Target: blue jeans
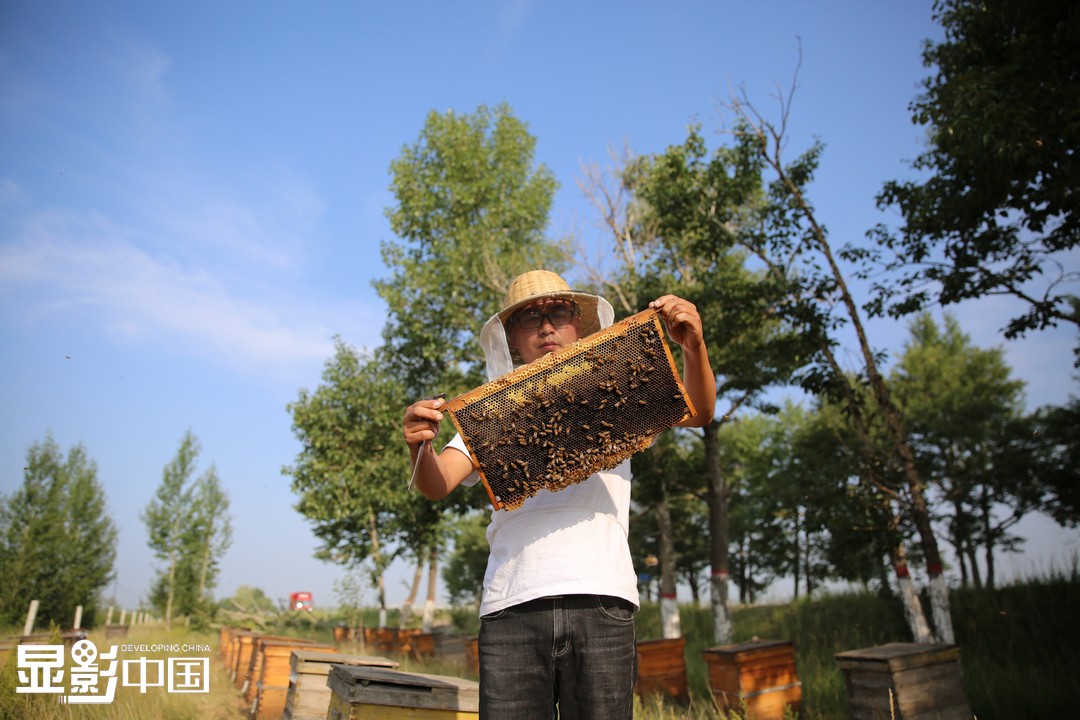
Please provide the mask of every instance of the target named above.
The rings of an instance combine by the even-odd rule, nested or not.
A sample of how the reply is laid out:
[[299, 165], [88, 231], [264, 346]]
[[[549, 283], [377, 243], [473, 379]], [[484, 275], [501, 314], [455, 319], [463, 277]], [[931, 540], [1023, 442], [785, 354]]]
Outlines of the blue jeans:
[[622, 720], [631, 719], [633, 712], [633, 688], [636, 676], [636, 652], [633, 604], [619, 598], [591, 595], [569, 595], [530, 601], [482, 617], [478, 644], [480, 660], [480, 720]]

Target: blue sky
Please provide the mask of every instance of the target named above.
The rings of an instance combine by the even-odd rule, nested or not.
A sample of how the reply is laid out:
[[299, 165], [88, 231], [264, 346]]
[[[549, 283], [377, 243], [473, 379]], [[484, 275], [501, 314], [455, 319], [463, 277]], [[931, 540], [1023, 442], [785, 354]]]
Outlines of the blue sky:
[[[286, 407], [302, 388], [315, 389], [336, 334], [357, 347], [377, 344], [386, 313], [370, 282], [385, 275], [378, 243], [393, 238], [383, 212], [391, 203], [388, 164], [417, 137], [430, 110], [467, 113], [505, 101], [538, 139], [537, 157], [560, 181], [549, 233], [596, 245], [603, 238], [578, 184], [583, 163], [607, 164], [610, 149], [650, 153], [683, 140], [688, 123], [700, 122], [710, 138], [726, 123], [719, 104], [740, 87], [762, 111], [775, 116], [777, 90], [787, 90], [802, 48], [802, 64], [789, 127], [791, 156], [819, 137], [827, 147], [812, 195], [836, 245], [859, 240], [871, 225], [893, 220], [875, 209], [873, 199], [885, 180], [906, 176], [922, 138], [906, 110], [927, 70], [920, 64], [923, 39], [940, 37], [927, 0], [907, 2], [491, 2], [77, 2], [6, 0], [0, 7], [0, 398], [0, 493], [20, 485], [26, 450], [50, 432], [64, 450], [82, 442], [95, 460], [121, 539], [115, 595], [129, 608], [145, 595], [155, 566], [140, 517], [186, 429], [201, 439], [203, 469], [213, 463], [231, 498], [235, 540], [223, 563], [218, 596], [230, 596], [240, 584], [260, 587], [276, 600], [295, 590], [312, 590], [321, 605], [337, 604], [332, 585], [343, 572], [312, 558], [315, 541], [281, 472], [298, 451]], [[1017, 376], [1028, 381], [1029, 406], [1061, 402], [1074, 390], [1068, 332], [1054, 331], [1004, 346]], [[1023, 526], [1037, 538], [1018, 569], [1060, 562], [1080, 546], [1079, 536], [1034, 521]], [[995, 302], [960, 307], [957, 313], [977, 344], [996, 347], [1008, 306]], [[875, 322], [870, 327], [875, 345], [896, 351], [905, 339], [903, 323]], [[400, 602], [409, 572], [398, 566], [390, 576], [390, 601]]]

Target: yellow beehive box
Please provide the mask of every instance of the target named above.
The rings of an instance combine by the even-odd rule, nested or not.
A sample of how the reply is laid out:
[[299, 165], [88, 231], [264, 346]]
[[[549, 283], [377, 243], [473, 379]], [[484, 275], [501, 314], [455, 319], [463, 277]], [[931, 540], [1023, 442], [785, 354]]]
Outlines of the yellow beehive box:
[[637, 674], [635, 690], [638, 694], [644, 696], [654, 692], [684, 700], [688, 699], [688, 688], [685, 657], [685, 638], [681, 638], [640, 641], [636, 643], [637, 661]]
[[276, 720], [282, 716], [286, 702], [290, 681], [290, 655], [296, 649], [309, 649], [332, 653], [337, 651], [334, 646], [314, 643], [306, 640], [268, 640], [258, 646], [257, 667], [252, 680], [255, 690], [251, 706], [251, 717], [259, 720], [272, 718]]
[[781, 720], [789, 707], [796, 712], [800, 711], [802, 701], [801, 684], [797, 675], [794, 655], [795, 649], [792, 641], [764, 640], [708, 648], [702, 651], [708, 666], [710, 687], [716, 704], [724, 713], [732, 709], [744, 713], [749, 720]]
[[332, 665], [366, 666], [393, 669], [398, 667], [398, 662], [382, 656], [353, 655], [325, 652], [304, 649], [294, 649], [290, 656], [289, 684], [285, 706], [282, 717], [286, 720], [326, 720], [332, 693], [327, 683]]

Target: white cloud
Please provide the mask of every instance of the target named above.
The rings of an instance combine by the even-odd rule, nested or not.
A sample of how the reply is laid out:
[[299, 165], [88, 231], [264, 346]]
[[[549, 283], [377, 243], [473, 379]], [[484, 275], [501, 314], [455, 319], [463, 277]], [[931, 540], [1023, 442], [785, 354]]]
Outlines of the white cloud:
[[102, 329], [129, 341], [186, 349], [238, 369], [269, 368], [321, 362], [332, 354], [332, 334], [367, 322], [377, 329], [381, 319], [352, 308], [324, 308], [279, 288], [239, 291], [212, 268], [194, 263], [183, 264], [173, 257], [152, 254], [129, 240], [125, 229], [99, 214], [81, 215], [68, 212], [48, 212], [32, 217], [17, 240], [0, 246], [0, 284], [15, 292], [20, 309], [39, 319], [44, 314], [60, 314], [78, 310], [91, 310], [101, 318]]

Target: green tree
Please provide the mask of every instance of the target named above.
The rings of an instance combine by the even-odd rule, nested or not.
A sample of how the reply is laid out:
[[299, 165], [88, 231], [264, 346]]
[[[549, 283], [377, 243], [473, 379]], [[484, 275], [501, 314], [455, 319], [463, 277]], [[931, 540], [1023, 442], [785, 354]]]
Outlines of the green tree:
[[1029, 457], [1038, 457], [1037, 474], [1046, 491], [1040, 508], [1062, 526], [1075, 527], [1080, 523], [1080, 398], [1073, 396], [1065, 406], [1040, 408], [1031, 418], [1033, 426], [1032, 430], [1027, 436], [1033, 446]]
[[232, 523], [228, 513], [229, 499], [221, 483], [215, 468], [213, 465], [201, 475], [196, 483], [190, 532], [194, 535], [192, 545], [199, 549], [192, 558], [197, 567], [197, 596], [202, 607], [209, 609], [210, 605], [210, 594], [217, 582], [220, 561], [232, 543]]
[[27, 453], [22, 486], [10, 495], [0, 496], [0, 618], [0, 625], [19, 623], [25, 615], [30, 600], [39, 600], [37, 624], [54, 622], [63, 627], [71, 626], [76, 606], [83, 605], [85, 624], [92, 624], [101, 591], [111, 579], [116, 553], [117, 531], [107, 511], [105, 494], [97, 479], [97, 467], [81, 444], [71, 447], [66, 457], [50, 434], [44, 441], [32, 444]]
[[1067, 284], [1079, 277], [1067, 258], [1080, 237], [1078, 148], [1080, 136], [1080, 10], [1069, 0], [936, 0], [933, 15], [945, 30], [944, 41], [925, 44], [923, 64], [935, 69], [910, 107], [915, 124], [926, 126], [929, 148], [912, 163], [920, 180], [887, 182], [878, 198], [879, 207], [897, 207], [904, 221], [897, 234], [881, 226], [871, 235], [886, 254], [885, 266], [894, 273], [877, 282], [873, 310], [898, 316], [919, 311], [933, 303], [948, 304], [991, 295], [1007, 295], [1024, 301], [1027, 310], [1009, 321], [1003, 330], [1011, 338], [1064, 321], [1080, 326], [1080, 316]]
[[[351, 389], [352, 402], [387, 409], [379, 421], [393, 424], [392, 435], [373, 437], [368, 444], [353, 443], [350, 450], [380, 466], [373, 474], [393, 480], [394, 485], [381, 488], [368, 477], [362, 481], [371, 489], [353, 488], [358, 496], [373, 498], [364, 517], [369, 528], [355, 558], [377, 550], [379, 527], [402, 544], [398, 549], [418, 562], [437, 558], [443, 544], [442, 512], [486, 505], [482, 493], [457, 493], [446, 503], [436, 506], [418, 495], [407, 493], [408, 454], [399, 436], [403, 409], [413, 400], [440, 391], [452, 396], [484, 382], [483, 357], [475, 337], [481, 324], [498, 309], [508, 284], [519, 273], [539, 266], [559, 270], [566, 248], [545, 238], [544, 233], [556, 183], [546, 166], [534, 167], [535, 140], [504, 103], [493, 110], [482, 106], [473, 114], [429, 113], [418, 142], [406, 147], [390, 167], [396, 205], [386, 212], [398, 240], [382, 244], [382, 255], [393, 276], [374, 285], [389, 309], [383, 344], [366, 364], [372, 373], [392, 381], [397, 393], [391, 404], [383, 404], [384, 392], [373, 384]], [[293, 487], [304, 495], [300, 510], [321, 523], [327, 537], [356, 535], [345, 522], [322, 523], [327, 515], [314, 499], [326, 468], [314, 467], [307, 473], [302, 462], [297, 466], [305, 475]], [[295, 418], [294, 425], [317, 452], [335, 442], [319, 433], [336, 430]], [[382, 552], [372, 555], [379, 575], [391, 556]], [[291, 405], [295, 414], [307, 400]]]
[[460, 517], [454, 524], [452, 533], [453, 550], [442, 572], [449, 600], [454, 605], [479, 605], [481, 597], [489, 550], [486, 534], [488, 519], [485, 513], [477, 512]]
[[163, 470], [162, 481], [141, 515], [148, 532], [148, 543], [158, 559], [165, 562], [151, 589], [151, 602], [163, 615], [169, 628], [174, 617], [200, 615], [209, 612], [212, 605], [208, 594], [215, 584], [218, 563], [231, 542], [231, 522], [227, 513], [228, 500], [213, 465], [198, 478], [193, 479], [201, 447], [196, 436], [188, 429], [181, 439], [177, 452]]
[[729, 503], [731, 555], [729, 561], [742, 603], [753, 603], [758, 593], [766, 589], [773, 581], [792, 570], [799, 553], [789, 528], [784, 526], [779, 496], [775, 492], [773, 475], [782, 461], [780, 444], [774, 441], [779, 426], [764, 414], [746, 414], [721, 427], [718, 439], [723, 473], [731, 490]]
[[211, 466], [191, 486], [189, 515], [182, 530], [181, 551], [170, 583], [168, 573], [160, 573], [151, 588], [150, 601], [153, 606], [163, 608], [167, 606], [171, 586], [173, 593], [173, 616], [186, 616], [193, 619], [198, 626], [203, 626], [212, 619], [214, 611], [212, 591], [216, 584], [220, 560], [231, 544], [231, 520], [228, 514], [228, 497], [221, 485], [215, 468]]
[[891, 508], [897, 494], [895, 482], [885, 485], [885, 468], [870, 473], [865, 466], [867, 455], [861, 448], [860, 434], [844, 404], [831, 401], [824, 395], [816, 398], [813, 411], [806, 414], [793, 432], [791, 451], [785, 471], [788, 481], [803, 492], [808, 526], [823, 529], [827, 539], [823, 554], [829, 576], [860, 583], [866, 587], [876, 581], [880, 591], [887, 594], [891, 592], [889, 577], [890, 560], [901, 540], [897, 535], [906, 529]]
[[[941, 641], [952, 642], [954, 637], [941, 553], [926, 494], [926, 482], [920, 473], [903, 420], [882, 369], [883, 357], [872, 348], [860, 305], [856, 301], [850, 282], [852, 275], [841, 263], [845, 256], [837, 252], [824, 224], [819, 219], [809, 191], [825, 146], [819, 141], [790, 162], [785, 155], [791, 98], [781, 98], [779, 118], [775, 121], [762, 116], [746, 98], [732, 97], [729, 107], [736, 117], [737, 142], [759, 161], [768, 171], [768, 215], [760, 233], [749, 237], [754, 254], [773, 271], [795, 283], [799, 291], [779, 310], [783, 313], [795, 312], [797, 319], [815, 315], [830, 331], [828, 339], [820, 343], [809, 373], [804, 374], [803, 388], [816, 392], [826, 391], [849, 403], [850, 414], [866, 412], [856, 405], [860, 397], [838, 361], [835, 352], [841, 327], [854, 337], [871, 404], [866, 415], [857, 424], [864, 436], [873, 417], [880, 419], [889, 443], [886, 456], [874, 459], [875, 444], [866, 436], [859, 443], [866, 456], [865, 469], [896, 460], [904, 478], [904, 510], [915, 528], [927, 570], [934, 621]], [[919, 629], [912, 628], [916, 638], [922, 635]]]
[[[631, 160], [620, 173], [621, 187], [631, 195], [623, 208], [610, 200], [620, 195], [593, 187], [589, 190], [612, 232], [621, 266], [608, 282], [626, 312], [633, 312], [649, 300], [671, 291], [695, 302], [702, 318], [711, 364], [717, 375], [723, 422], [742, 408], [762, 406], [761, 397], [769, 386], [788, 382], [795, 371], [805, 363], [820, 340], [813, 313], [798, 319], [794, 312], [780, 313], [795, 292], [788, 276], [763, 270], [747, 249], [746, 236], [758, 233], [768, 209], [763, 191], [760, 158], [746, 146], [721, 147], [710, 154], [697, 126], [691, 128], [684, 143], [668, 147], [664, 153]], [[722, 422], [714, 422], [702, 430], [705, 460], [704, 471], [699, 477], [683, 479], [682, 488], [700, 492], [708, 503], [712, 600], [716, 641], [729, 642], [733, 634], [728, 598], [729, 554], [728, 480], [723, 471], [717, 434]]]
[[437, 389], [451, 393], [474, 386], [483, 380], [482, 355], [476, 338], [478, 327], [496, 311], [513, 277], [532, 268], [560, 270], [566, 250], [561, 244], [549, 242], [544, 235], [557, 182], [545, 166], [534, 167], [535, 140], [523, 122], [515, 118], [504, 103], [493, 110], [481, 105], [474, 114], [430, 112], [417, 142], [404, 148], [391, 167], [395, 205], [386, 212], [398, 241], [382, 243], [383, 260], [393, 277], [374, 283], [378, 293], [387, 304], [389, 316], [383, 334], [388, 353], [411, 396], [419, 398]]
[[313, 523], [313, 529], [321, 544], [315, 557], [354, 568], [370, 560], [370, 571], [382, 610], [386, 609], [383, 572], [393, 559], [390, 545], [412, 515], [408, 504], [420, 502], [408, 495], [408, 455], [400, 438], [401, 415], [407, 401], [402, 384], [383, 358], [383, 349], [364, 355], [337, 338], [334, 357], [325, 363], [320, 386], [313, 392], [301, 388], [298, 399], [288, 405], [294, 433], [303, 445], [293, 464], [282, 471], [292, 478], [292, 490], [299, 498], [295, 508]]
[[[184, 533], [190, 511], [192, 491], [187, 483], [194, 472], [199, 448], [197, 440], [189, 429], [183, 436], [176, 454], [163, 470], [162, 480], [141, 516], [149, 535], [148, 543], [157, 558], [165, 563], [164, 571], [159, 571], [159, 583], [162, 589], [156, 593], [164, 603], [156, 605], [163, 613], [167, 627], [171, 627], [174, 605], [178, 584], [178, 570], [183, 566]], [[190, 588], [190, 576], [183, 587]]]
[[946, 314], [943, 328], [926, 312], [915, 317], [910, 327], [911, 336], [890, 378], [912, 433], [912, 441], [925, 473], [941, 492], [937, 510], [944, 517], [964, 583], [983, 584], [975, 551], [984, 548], [988, 587], [994, 587], [994, 550], [1017, 550], [1020, 540], [1008, 531], [1040, 505], [1042, 494], [1039, 482], [1022, 467], [1031, 461], [1025, 439], [1028, 423], [1023, 416], [1023, 382], [1012, 378], [1001, 349], [976, 349], [955, 318]]

